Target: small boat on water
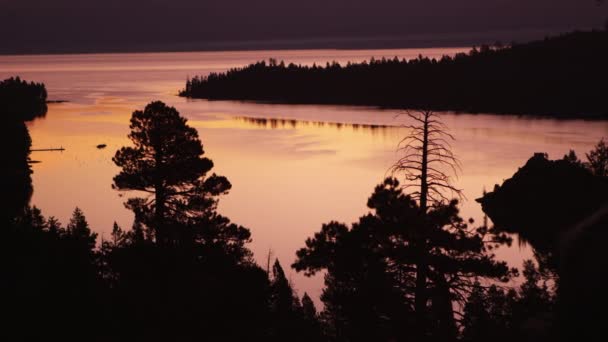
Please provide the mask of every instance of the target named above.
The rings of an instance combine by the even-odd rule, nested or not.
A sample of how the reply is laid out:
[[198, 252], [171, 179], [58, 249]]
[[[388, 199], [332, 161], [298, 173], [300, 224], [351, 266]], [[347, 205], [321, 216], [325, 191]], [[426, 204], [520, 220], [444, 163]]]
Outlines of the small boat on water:
[[98, 149], [103, 149], [108, 146], [105, 144], [100, 144], [96, 146]]

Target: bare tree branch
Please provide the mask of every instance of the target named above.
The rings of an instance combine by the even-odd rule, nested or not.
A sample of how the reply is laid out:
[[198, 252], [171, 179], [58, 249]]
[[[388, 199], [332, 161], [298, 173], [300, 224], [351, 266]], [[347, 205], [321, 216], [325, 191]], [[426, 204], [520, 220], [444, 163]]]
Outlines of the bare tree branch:
[[[460, 199], [464, 198], [462, 190], [455, 187], [452, 182], [452, 178], [456, 178], [461, 168], [460, 163], [451, 150], [451, 141], [455, 140], [454, 136], [447, 131], [447, 126], [436, 113], [426, 110], [415, 112], [407, 111], [402, 114], [415, 122], [411, 124], [405, 124], [400, 127], [409, 129], [410, 133], [399, 141], [396, 152], [403, 154], [390, 169], [393, 176], [404, 178], [406, 181], [403, 186], [404, 189], [410, 189], [415, 186], [420, 188], [420, 191], [412, 193], [412, 197], [420, 201], [421, 206], [426, 210], [428, 199], [431, 206], [439, 203], [449, 201], [448, 194]], [[442, 170], [447, 167], [454, 177]]]

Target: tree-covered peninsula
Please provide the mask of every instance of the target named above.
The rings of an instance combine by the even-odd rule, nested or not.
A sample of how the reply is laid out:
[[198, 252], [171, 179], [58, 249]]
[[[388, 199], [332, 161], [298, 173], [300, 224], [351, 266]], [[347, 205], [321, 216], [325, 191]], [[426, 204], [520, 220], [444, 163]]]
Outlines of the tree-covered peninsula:
[[608, 31], [587, 31], [570, 33], [528, 43], [504, 45], [498, 43], [491, 46], [484, 45], [469, 52], [435, 59], [420, 56], [414, 59], [379, 59], [343, 65], [335, 62], [323, 66], [286, 64], [273, 59], [226, 71], [189, 79], [179, 96], [217, 100], [239, 100], [307, 104], [339, 104], [482, 113], [537, 115], [561, 117], [585, 117], [608, 118], [608, 108], [605, 101], [605, 85], [608, 78]]

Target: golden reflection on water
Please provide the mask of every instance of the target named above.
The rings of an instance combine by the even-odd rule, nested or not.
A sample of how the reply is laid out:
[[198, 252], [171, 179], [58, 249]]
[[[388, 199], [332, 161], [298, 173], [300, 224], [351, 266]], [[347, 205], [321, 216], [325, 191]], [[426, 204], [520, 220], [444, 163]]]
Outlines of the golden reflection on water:
[[[233, 185], [231, 193], [220, 200], [220, 211], [234, 221], [251, 229], [254, 241], [251, 246], [258, 260], [264, 260], [269, 250], [286, 266], [293, 262], [296, 250], [326, 222], [334, 220], [350, 223], [367, 212], [366, 202], [375, 185], [381, 182], [398, 156], [395, 151], [399, 140], [409, 131], [399, 126], [407, 122], [397, 111], [343, 106], [277, 105], [241, 102], [188, 100], [175, 96], [185, 79], [212, 65], [224, 65], [229, 57], [233, 67], [257, 60], [262, 54], [288, 59], [292, 52], [250, 52], [241, 54], [199, 53], [57, 56], [38, 56], [21, 59], [0, 57], [0, 78], [18, 73], [26, 79], [46, 82], [51, 100], [63, 99], [71, 102], [50, 104], [47, 116], [29, 124], [34, 148], [65, 147], [64, 152], [34, 152], [31, 158], [42, 162], [33, 165], [34, 203], [48, 216], [53, 215], [65, 223], [76, 205], [83, 209], [93, 229], [107, 238], [114, 221], [129, 229], [133, 215], [121, 204], [127, 199], [111, 188], [112, 178], [118, 171], [111, 159], [117, 149], [130, 143], [127, 137], [131, 112], [157, 99], [176, 107], [200, 133], [207, 156], [215, 162], [214, 172], [227, 176]], [[442, 117], [457, 140], [452, 145], [463, 165], [456, 185], [465, 190], [467, 200], [462, 203], [462, 215], [481, 222], [482, 212], [474, 199], [512, 175], [535, 152], [547, 152], [551, 158], [561, 158], [571, 147], [581, 156], [603, 136], [608, 136], [608, 122], [598, 122], [528, 119], [506, 116], [447, 114]], [[377, 51], [355, 52], [308, 51], [300, 60], [307, 62], [378, 55]], [[310, 279], [290, 271], [298, 290], [318, 297], [323, 284], [320, 277]], [[530, 250], [516, 245], [497, 251], [498, 256], [519, 267], [523, 258], [530, 258]], [[386, 52], [387, 56], [415, 54], [420, 51], [397, 50]], [[97, 149], [98, 144], [107, 144], [106, 149]]]
[[[286, 264], [293, 262], [295, 251], [326, 221], [337, 220], [350, 223], [367, 212], [365, 204], [375, 185], [381, 181], [396, 158], [396, 144], [407, 132], [393, 114], [367, 109], [369, 116], [382, 116], [381, 124], [328, 122], [280, 117], [284, 106], [276, 105], [271, 112], [259, 112], [279, 116], [269, 118], [234, 115], [234, 111], [248, 113], [262, 105], [241, 103], [200, 101], [188, 103], [185, 110], [175, 104], [190, 119], [189, 123], [198, 129], [207, 154], [215, 163], [215, 172], [227, 176], [233, 184], [232, 192], [220, 201], [220, 210], [235, 221], [252, 229], [254, 241], [252, 247], [257, 258], [263, 258], [270, 250]], [[36, 152], [33, 157], [42, 162], [34, 165], [34, 203], [50, 215], [55, 215], [65, 222], [74, 206], [82, 207], [95, 230], [107, 236], [115, 219], [123, 227], [130, 227], [133, 215], [122, 206], [123, 199], [111, 187], [112, 177], [119, 171], [110, 160], [117, 149], [129, 143], [127, 137], [130, 112], [139, 106], [110, 99], [101, 99], [93, 105], [52, 104], [46, 119], [36, 121], [29, 126], [36, 148], [64, 146], [65, 152]], [[444, 119], [457, 138], [454, 148], [464, 167], [456, 184], [465, 190], [467, 198], [462, 205], [463, 215], [481, 221], [482, 214], [475, 200], [486, 189], [510, 176], [536, 151], [546, 151], [554, 158], [564, 155], [571, 146], [581, 153], [591, 147], [607, 125], [582, 122], [563, 122], [547, 120], [526, 120], [478, 115], [461, 115], [445, 114]], [[497, 255], [517, 265], [524, 258], [530, 257], [530, 251], [515, 244], [513, 248], [500, 250]], [[321, 287], [321, 278], [310, 279], [291, 273], [299, 289], [318, 294]], [[304, 110], [320, 113], [335, 111], [333, 107], [305, 106]], [[96, 149], [97, 144], [108, 144], [105, 149]], [[359, 116], [361, 109], [351, 109]], [[569, 130], [579, 131], [570, 135]]]

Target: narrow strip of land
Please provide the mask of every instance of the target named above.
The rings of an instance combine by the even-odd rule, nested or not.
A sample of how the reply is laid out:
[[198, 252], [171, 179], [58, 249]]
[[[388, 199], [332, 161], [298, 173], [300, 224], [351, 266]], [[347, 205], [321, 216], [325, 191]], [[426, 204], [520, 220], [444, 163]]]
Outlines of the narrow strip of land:
[[608, 107], [605, 101], [605, 85], [608, 78], [608, 30], [569, 33], [539, 41], [522, 44], [483, 46], [455, 56], [445, 56], [439, 60], [422, 57], [410, 60], [385, 58], [344, 65], [334, 62], [323, 67], [289, 64], [271, 59], [221, 73], [213, 73], [188, 80], [180, 96], [216, 100], [237, 100], [302, 104], [339, 104], [478, 113], [511, 114], [568, 118], [589, 118], [608, 119]]
[[56, 148], [36, 149], [31, 149], [30, 152], [37, 152], [54, 151], [65, 151], [65, 148], [61, 147], [60, 148]]

